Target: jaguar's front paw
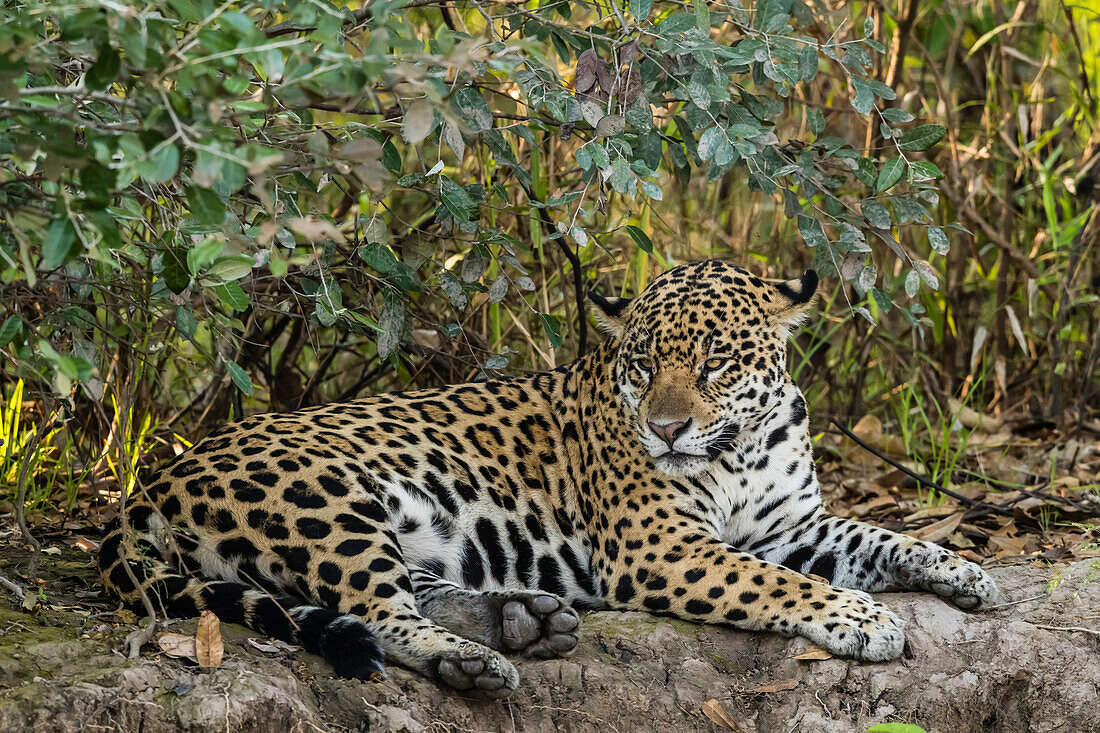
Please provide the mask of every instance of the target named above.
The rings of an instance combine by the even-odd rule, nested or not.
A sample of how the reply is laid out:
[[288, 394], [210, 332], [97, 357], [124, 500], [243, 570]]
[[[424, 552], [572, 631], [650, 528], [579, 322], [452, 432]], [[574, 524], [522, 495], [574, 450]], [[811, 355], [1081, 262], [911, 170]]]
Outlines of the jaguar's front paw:
[[909, 583], [911, 587], [932, 592], [965, 610], [984, 610], [1004, 603], [1009, 599], [997, 586], [994, 580], [981, 567], [937, 546], [932, 546], [932, 550], [918, 554], [912, 558], [908, 570]]
[[795, 628], [800, 635], [804, 636], [835, 655], [850, 657], [867, 661], [884, 661], [898, 658], [904, 650], [904, 638], [903, 623], [894, 613], [862, 591], [832, 588], [823, 601], [812, 605], [822, 607], [814, 611], [808, 621], [804, 619]]

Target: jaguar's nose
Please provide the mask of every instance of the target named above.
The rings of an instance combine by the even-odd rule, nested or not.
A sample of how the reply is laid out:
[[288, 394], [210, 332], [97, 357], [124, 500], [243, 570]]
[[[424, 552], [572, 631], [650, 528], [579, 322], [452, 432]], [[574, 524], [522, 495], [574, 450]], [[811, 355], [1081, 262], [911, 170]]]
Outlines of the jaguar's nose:
[[691, 418], [685, 421], [649, 420], [647, 424], [651, 430], [667, 444], [672, 449], [676, 439], [682, 435], [690, 425]]

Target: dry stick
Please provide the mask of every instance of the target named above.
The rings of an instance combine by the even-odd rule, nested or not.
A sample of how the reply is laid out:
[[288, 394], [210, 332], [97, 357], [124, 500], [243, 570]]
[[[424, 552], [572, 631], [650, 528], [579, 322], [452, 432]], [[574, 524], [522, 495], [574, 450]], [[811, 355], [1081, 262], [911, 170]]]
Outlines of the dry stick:
[[[904, 66], [911, 29], [915, 23], [919, 0], [904, 0], [902, 11], [892, 40], [884, 83], [892, 89], [896, 86]], [[869, 150], [882, 138], [879, 129], [873, 118], [870, 118], [865, 139], [865, 148]], [[883, 15], [887, 14], [884, 2], [880, 2]]]
[[972, 508], [981, 508], [1003, 516], [1013, 516], [1012, 511], [1000, 506], [975, 500], [948, 489], [936, 482], [911, 470], [898, 462], [891, 459], [859, 438], [851, 431], [834, 418], [829, 421], [846, 436], [858, 445], [898, 470], [927, 487], [933, 489], [957, 500]]
[[52, 419], [52, 414], [46, 413], [36, 426], [30, 441], [26, 447], [17, 482], [16, 517], [18, 526], [25, 541], [33, 547], [33, 552], [26, 573], [26, 585], [33, 590], [37, 587], [36, 578], [37, 567], [42, 551], [42, 545], [31, 533], [25, 521], [24, 505], [26, 493], [26, 482], [32, 460], [36, 452], [46, 426]]
[[1095, 117], [1097, 110], [1097, 103], [1092, 91], [1092, 85], [1089, 80], [1085, 64], [1086, 60], [1071, 8], [1064, 1], [1060, 3], [1066, 18], [1071, 34], [1079, 55], [1080, 63], [1079, 68], [1080, 82], [1089, 100], [1091, 111]]
[[1100, 630], [1096, 630], [1083, 627], [1071, 626], [1059, 626], [1039, 624], [1023, 619], [1037, 628], [1055, 631], [1060, 631], [1079, 632], [1097, 636], [1100, 637]]
[[0, 586], [6, 589], [16, 596], [17, 599], [21, 601], [25, 598], [25, 591], [23, 587], [12, 581], [0, 572]]
[[[142, 646], [151, 641], [156, 633], [157, 617], [155, 608], [144, 586], [137, 578], [131, 566], [127, 541], [130, 528], [127, 515], [127, 498], [126, 483], [124, 474], [119, 493], [119, 503], [120, 539], [119, 548], [120, 562], [132, 585], [139, 592], [148, 617], [147, 625], [128, 634], [124, 642], [128, 658], [135, 659], [139, 656]], [[120, 456], [119, 464], [120, 472], [124, 463], [132, 473], [137, 474], [121, 439], [125, 426], [121, 424], [117, 442]], [[107, 415], [100, 402], [92, 401], [105, 424], [110, 425], [115, 421], [107, 419]], [[126, 419], [121, 405], [116, 403], [116, 409], [120, 421]]]
[[[570, 248], [564, 237], [557, 232], [545, 208], [544, 203], [539, 200], [533, 188], [517, 178], [518, 181], [531, 202], [541, 204], [538, 208], [538, 217], [547, 236], [553, 238], [562, 253], [573, 268], [574, 292], [578, 316], [578, 357], [585, 355], [587, 344], [587, 319], [585, 305], [586, 295], [580, 265], [579, 255]], [[564, 272], [562, 278], [564, 283]]]

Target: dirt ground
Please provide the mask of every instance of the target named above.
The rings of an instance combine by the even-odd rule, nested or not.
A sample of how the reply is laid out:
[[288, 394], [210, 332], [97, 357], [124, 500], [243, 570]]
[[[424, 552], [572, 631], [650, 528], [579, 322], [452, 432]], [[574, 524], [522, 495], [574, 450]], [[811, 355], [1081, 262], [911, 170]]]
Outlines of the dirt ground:
[[[966, 614], [924, 594], [898, 594], [882, 596], [906, 621], [910, 654], [894, 663], [868, 664], [821, 658], [803, 640], [699, 626], [637, 614], [589, 613], [577, 655], [566, 660], [520, 662], [521, 688], [507, 704], [468, 701], [415, 674], [391, 667], [387, 681], [371, 684], [334, 678], [326, 664], [313, 656], [274, 647], [243, 627], [221, 625], [225, 654], [218, 667], [205, 671], [186, 658], [173, 658], [151, 643], [138, 660], [127, 660], [120, 650], [136, 619], [114, 611], [98, 593], [92, 554], [64, 544], [49, 544], [42, 569], [42, 593], [27, 609], [8, 599], [0, 603], [0, 730], [15, 732], [133, 731], [476, 731], [733, 730], [745, 733], [806, 730], [847, 733], [888, 721], [916, 723], [935, 733], [963, 731], [1100, 732], [1100, 560], [1058, 564], [1037, 560], [991, 569], [1014, 602], [989, 614]], [[0, 565], [6, 572], [26, 562], [27, 552], [11, 537], [0, 543]], [[194, 620], [169, 623], [164, 631], [190, 637], [197, 629]]]
[[[817, 442], [823, 498], [831, 511], [942, 544], [989, 568], [1014, 601], [986, 615], [964, 614], [927, 595], [900, 594], [883, 597], [907, 622], [908, 655], [895, 663], [863, 664], [823, 657], [803, 640], [699, 626], [637, 614], [593, 613], [585, 617], [581, 645], [570, 660], [520, 662], [521, 688], [507, 704], [469, 701], [401, 668], [390, 668], [388, 680], [377, 684], [337, 679], [321, 660], [260, 638], [245, 628], [214, 622], [214, 640], [224, 644], [224, 658], [203, 670], [189, 656], [211, 662], [207, 633], [196, 633], [197, 620], [170, 622], [136, 660], [125, 659], [122, 642], [140, 623], [132, 613], [118, 610], [100, 594], [93, 558], [103, 526], [115, 514], [110, 480], [91, 480], [71, 512], [40, 508], [29, 514], [32, 531], [44, 544], [35, 591], [21, 600], [0, 587], [0, 731], [69, 732], [254, 731], [649, 731], [733, 730], [748, 733], [807, 731], [850, 733], [884, 722], [913, 723], [933, 733], [962, 731], [1100, 733], [1100, 653], [1100, 426], [1073, 438], [1046, 425], [995, 423], [971, 415], [974, 430], [947, 437], [942, 444], [956, 453], [946, 493], [933, 492], [912, 475], [934, 464], [911, 462], [904, 447], [872, 417], [859, 421], [848, 436], [829, 431]], [[9, 519], [13, 507], [0, 503], [0, 576], [23, 586], [31, 551]]]

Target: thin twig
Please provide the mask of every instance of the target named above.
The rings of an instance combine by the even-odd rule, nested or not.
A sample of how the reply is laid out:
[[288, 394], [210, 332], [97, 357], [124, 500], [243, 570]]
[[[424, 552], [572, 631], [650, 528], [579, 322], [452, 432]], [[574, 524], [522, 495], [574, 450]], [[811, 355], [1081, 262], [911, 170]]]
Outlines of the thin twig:
[[24, 540], [34, 548], [26, 572], [26, 586], [33, 589], [37, 586], [36, 579], [37, 567], [42, 551], [42, 545], [33, 535], [26, 524], [25, 513], [26, 483], [30, 467], [35, 455], [43, 433], [53, 414], [46, 412], [36, 426], [29, 442], [25, 447], [17, 482], [16, 515], [17, 523]]
[[862, 440], [833, 417], [829, 421], [846, 436], [858, 445], [882, 460], [925, 486], [957, 500], [973, 508], [980, 507], [994, 513], [1004, 516], [1012, 516], [1012, 511], [1000, 506], [975, 500], [948, 489], [936, 482], [911, 470], [898, 462], [891, 459]]
[[987, 607], [982, 609], [983, 612], [991, 611], [1009, 607], [1045, 598], [1048, 594], [1043, 593], [1031, 597], [1007, 602]]
[[7, 578], [4, 574], [0, 573], [0, 586], [1, 586], [11, 592], [18, 600], [22, 601], [25, 597], [25, 591], [23, 587]]
[[1100, 630], [1091, 629], [1083, 627], [1071, 626], [1059, 626], [1039, 624], [1030, 621], [1026, 621], [1037, 628], [1056, 631], [1080, 632], [1100, 637]]

